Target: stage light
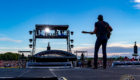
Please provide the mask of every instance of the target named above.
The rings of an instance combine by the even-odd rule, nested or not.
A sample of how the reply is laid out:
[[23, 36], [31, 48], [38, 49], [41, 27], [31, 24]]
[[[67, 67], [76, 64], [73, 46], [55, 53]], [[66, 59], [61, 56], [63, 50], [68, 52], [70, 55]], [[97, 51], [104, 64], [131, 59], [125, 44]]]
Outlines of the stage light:
[[32, 34], [32, 31], [29, 31], [30, 35]]
[[71, 48], [75, 47], [73, 46], [75, 45], [71, 45]]
[[32, 44], [30, 44], [29, 47], [32, 48]]
[[73, 39], [70, 40], [72, 44], [74, 41]]
[[75, 32], [71, 31], [71, 35], [73, 35], [73, 33]]
[[32, 39], [29, 39], [30, 42], [32, 42]]
[[45, 31], [48, 32], [50, 31], [49, 28], [46, 28]]

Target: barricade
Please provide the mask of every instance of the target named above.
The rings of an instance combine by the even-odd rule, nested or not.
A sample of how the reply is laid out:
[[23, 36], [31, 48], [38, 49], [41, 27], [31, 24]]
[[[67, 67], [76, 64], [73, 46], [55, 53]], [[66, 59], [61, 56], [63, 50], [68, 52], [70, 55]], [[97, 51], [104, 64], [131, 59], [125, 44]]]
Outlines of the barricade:
[[27, 68], [69, 68], [73, 67], [72, 63], [70, 62], [27, 62], [26, 67]]
[[115, 61], [113, 62], [111, 67], [127, 67], [136, 66], [140, 66], [140, 62], [138, 61], [132, 61], [134, 62], [128, 61], [121, 61], [123, 62], [117, 61]]

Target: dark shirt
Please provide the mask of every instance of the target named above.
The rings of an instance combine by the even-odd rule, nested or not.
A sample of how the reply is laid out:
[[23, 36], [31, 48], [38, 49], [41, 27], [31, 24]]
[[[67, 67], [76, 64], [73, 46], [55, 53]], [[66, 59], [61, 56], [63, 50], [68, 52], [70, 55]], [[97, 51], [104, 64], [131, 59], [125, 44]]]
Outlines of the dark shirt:
[[[97, 27], [97, 33], [96, 33], [99, 36], [99, 35], [106, 35], [107, 34], [106, 28], [105, 28], [105, 25], [109, 25], [107, 22], [104, 21], [102, 21], [102, 23], [99, 20], [98, 22], [95, 22], [95, 27]], [[104, 23], [102, 24], [102, 23]], [[105, 24], [103, 25], [103, 24]]]

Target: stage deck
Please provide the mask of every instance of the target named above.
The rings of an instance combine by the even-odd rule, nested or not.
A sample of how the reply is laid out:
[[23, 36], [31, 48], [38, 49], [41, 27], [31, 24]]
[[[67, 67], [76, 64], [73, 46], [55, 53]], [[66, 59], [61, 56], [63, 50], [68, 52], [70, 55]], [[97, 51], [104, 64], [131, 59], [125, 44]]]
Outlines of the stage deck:
[[140, 67], [117, 67], [111, 68], [113, 67], [107, 67], [107, 69], [97, 68], [99, 69], [84, 68], [74, 67], [76, 68], [62, 69], [55, 69], [39, 68], [40, 69], [36, 68], [1, 68], [0, 71], [0, 77], [37, 77], [35, 78], [42, 77], [64, 77], [65, 79], [66, 80], [119, 80], [122, 75], [129, 74], [135, 78], [136, 80], [140, 80]]

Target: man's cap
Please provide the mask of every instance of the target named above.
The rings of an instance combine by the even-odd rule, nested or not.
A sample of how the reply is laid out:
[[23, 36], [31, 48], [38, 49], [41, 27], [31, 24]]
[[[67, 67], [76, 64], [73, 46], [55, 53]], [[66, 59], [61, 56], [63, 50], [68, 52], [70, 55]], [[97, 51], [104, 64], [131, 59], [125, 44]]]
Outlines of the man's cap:
[[98, 18], [96, 19], [103, 19], [103, 16], [102, 15], [98, 15]]

